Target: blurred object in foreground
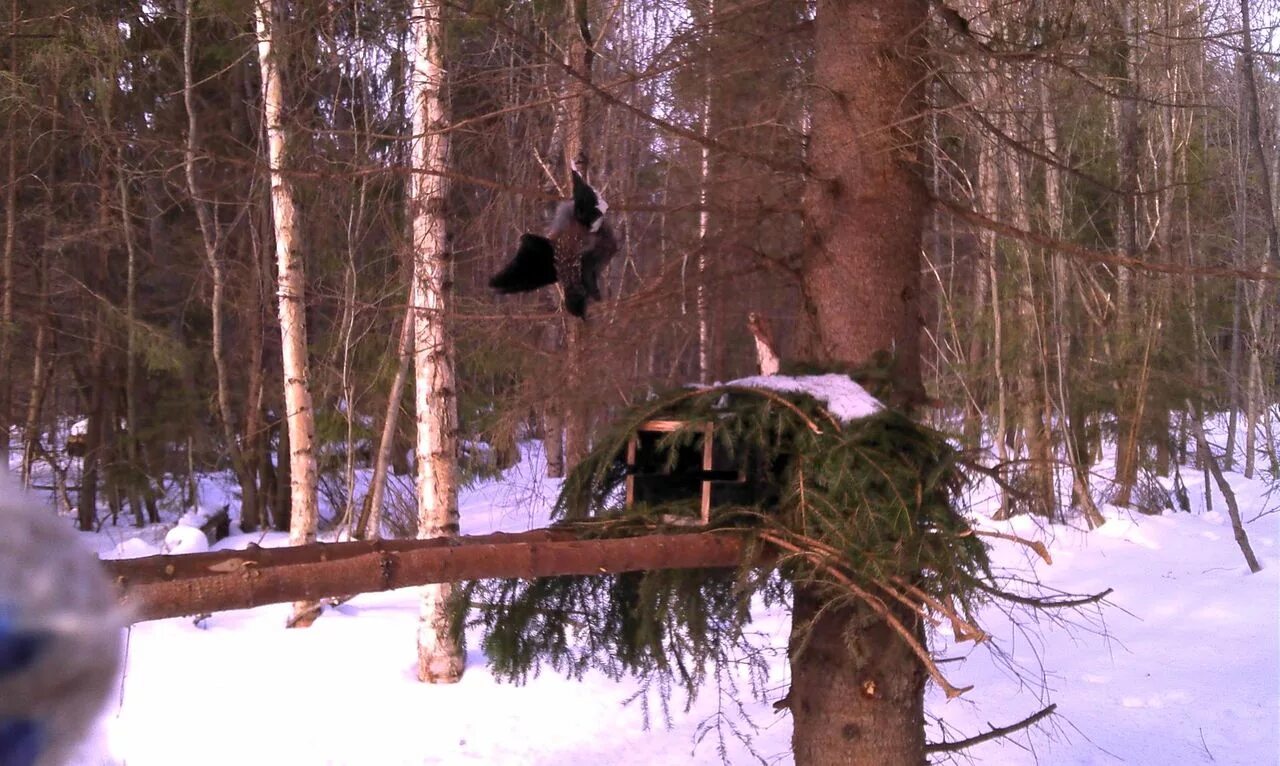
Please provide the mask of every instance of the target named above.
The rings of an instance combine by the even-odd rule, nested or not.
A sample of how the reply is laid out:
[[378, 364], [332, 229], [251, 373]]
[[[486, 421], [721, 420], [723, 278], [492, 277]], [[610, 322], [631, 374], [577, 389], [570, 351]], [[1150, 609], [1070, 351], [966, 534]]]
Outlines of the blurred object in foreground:
[[122, 621], [117, 611], [114, 591], [97, 559], [67, 522], [5, 482], [0, 484], [0, 766], [53, 766], [64, 763], [76, 750], [115, 685], [120, 663]]

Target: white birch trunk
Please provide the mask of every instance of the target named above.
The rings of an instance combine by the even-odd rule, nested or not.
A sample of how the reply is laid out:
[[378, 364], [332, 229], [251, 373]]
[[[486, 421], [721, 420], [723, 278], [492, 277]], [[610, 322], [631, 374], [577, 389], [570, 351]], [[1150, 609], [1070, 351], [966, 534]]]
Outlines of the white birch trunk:
[[[273, 48], [274, 4], [272, 0], [259, 0], [255, 4], [255, 20], [262, 81], [278, 274], [277, 283], [279, 318], [281, 328], [285, 405], [290, 451], [290, 545], [315, 543], [317, 523], [317, 472], [313, 449], [315, 426], [309, 383], [305, 313], [305, 284], [303, 260], [296, 248], [295, 206], [291, 187], [281, 173], [285, 149], [282, 84]], [[296, 601], [289, 626], [307, 627], [318, 614], [319, 602]]]
[[[411, 304], [414, 343], [416, 431], [416, 466], [419, 540], [459, 535], [456, 478], [457, 409], [452, 346], [445, 327], [451, 266], [444, 216], [448, 138], [443, 129], [448, 122], [443, 94], [443, 4], [438, 0], [412, 0], [409, 34], [413, 44], [411, 92], [412, 126], [410, 193], [413, 253]], [[454, 636], [447, 606], [452, 593], [452, 583], [423, 586], [418, 635], [418, 678], [427, 683], [451, 683], [460, 680], [465, 667], [461, 642]]]
[[[709, 350], [710, 340], [707, 289], [707, 250], [710, 225], [710, 213], [708, 209], [710, 176], [710, 147], [704, 143], [701, 148], [699, 198], [700, 207], [698, 231], [699, 241], [697, 261], [696, 312], [699, 342], [698, 359], [698, 381], [704, 385], [710, 383], [710, 371]], [[702, 133], [704, 138], [710, 138], [712, 100], [710, 74], [708, 74], [703, 96]], [[714, 14], [714, 1], [709, 6], [709, 16]]]

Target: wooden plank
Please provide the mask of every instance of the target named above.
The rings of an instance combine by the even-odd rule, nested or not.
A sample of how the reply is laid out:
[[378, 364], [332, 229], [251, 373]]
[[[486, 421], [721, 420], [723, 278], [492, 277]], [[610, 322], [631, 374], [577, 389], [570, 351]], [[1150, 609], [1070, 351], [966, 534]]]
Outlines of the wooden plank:
[[633, 506], [635, 499], [635, 466], [637, 454], [638, 434], [632, 434], [628, 441], [626, 456], [627, 475], [625, 481], [625, 488], [626, 494], [625, 503], [625, 507], [629, 508]]
[[669, 433], [689, 428], [695, 425], [689, 421], [671, 420], [651, 420], [643, 423], [637, 428], [637, 431], [648, 432]]

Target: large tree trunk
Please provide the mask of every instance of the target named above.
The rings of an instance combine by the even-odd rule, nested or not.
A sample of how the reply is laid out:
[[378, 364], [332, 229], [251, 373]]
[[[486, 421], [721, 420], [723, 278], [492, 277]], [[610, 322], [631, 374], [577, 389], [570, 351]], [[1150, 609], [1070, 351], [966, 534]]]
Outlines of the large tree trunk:
[[[999, 465], [1007, 465], [1009, 448], [1006, 436], [1009, 430], [1008, 407], [1008, 388], [1005, 375], [1004, 324], [1005, 320], [1000, 293], [999, 260], [995, 232], [981, 229], [978, 233], [979, 247], [974, 280], [975, 324], [980, 325], [985, 305], [989, 303], [991, 308], [992, 348], [989, 357], [983, 357], [982, 333], [974, 333], [970, 340], [970, 364], [976, 368], [982, 359], [987, 358], [994, 377], [994, 403], [996, 408], [992, 446]], [[987, 215], [995, 219], [999, 214], [999, 179], [997, 171], [996, 148], [993, 141], [983, 141], [979, 148], [977, 185], [980, 205]], [[999, 519], [1008, 518], [1011, 512], [1009, 493], [1002, 487], [997, 490], [999, 494], [999, 507], [995, 515]], [[977, 427], [977, 437], [981, 439], [983, 399], [975, 402], [974, 423], [971, 428]], [[994, 78], [990, 78], [987, 87], [994, 90]]]
[[126, 348], [123, 363], [125, 367], [124, 395], [126, 431], [123, 435], [128, 466], [126, 487], [136, 526], [141, 527], [147, 522], [142, 507], [142, 494], [152, 495], [149, 477], [143, 465], [140, 448], [138, 402], [139, 393], [138, 368], [137, 308], [138, 256], [131, 217], [128, 190], [129, 184], [124, 173], [123, 150], [117, 152], [119, 170], [117, 179], [122, 227], [126, 249]]
[[[216, 217], [200, 188], [197, 177], [196, 158], [198, 121], [194, 103], [194, 54], [192, 38], [192, 6], [196, 0], [185, 0], [183, 7], [183, 97], [187, 120], [187, 133], [184, 149], [184, 172], [187, 189], [197, 217], [205, 261], [210, 273], [211, 353], [215, 371], [216, 398], [224, 445], [241, 488], [243, 497], [253, 498], [256, 494], [252, 467], [246, 464], [240, 445], [230, 398], [229, 374], [225, 357], [224, 312], [226, 277], [220, 252], [225, 244]], [[265, 63], [262, 67], [265, 83], [267, 68]]]
[[[791, 691], [788, 699], [794, 720], [793, 753], [797, 766], [824, 764], [883, 766], [889, 764], [923, 764], [925, 743], [923, 699], [926, 671], [912, 651], [887, 623], [867, 605], [824, 609], [825, 597], [810, 588], [797, 587], [793, 616], [794, 629], [810, 632], [798, 657], [793, 650]], [[918, 624], [918, 614], [893, 603], [887, 604], [904, 625]], [[923, 644], [924, 634], [917, 630], [917, 637]]]
[[[710, 147], [705, 143], [700, 150], [698, 242], [696, 261], [696, 317], [698, 334], [697, 381], [705, 386], [711, 382], [710, 373], [710, 346], [711, 342], [707, 290], [707, 262], [710, 224], [709, 197], [708, 188], [710, 181]], [[709, 138], [711, 119], [711, 84], [709, 74], [702, 106], [702, 134]], [[714, 14], [714, 0], [708, 3], [709, 16]]]
[[[915, 165], [916, 137], [923, 108], [923, 31], [928, 15], [927, 0], [819, 0], [815, 30], [814, 101], [810, 165], [812, 177], [806, 197], [808, 253], [801, 279], [820, 360], [858, 365], [885, 353], [891, 356], [894, 382], [908, 402], [922, 393], [919, 354], [919, 256], [928, 195]], [[793, 747], [797, 766], [824, 764], [921, 764], [925, 762], [923, 704], [924, 672], [906, 644], [867, 606], [821, 611], [827, 597], [810, 586], [797, 585], [792, 645], [792, 685], [789, 700], [794, 719]], [[898, 616], [907, 625], [919, 625], [913, 613]]]
[[265, 374], [263, 369], [266, 326], [267, 292], [264, 285], [271, 282], [259, 267], [260, 257], [257, 240], [251, 238], [248, 262], [252, 276], [254, 304], [246, 309], [247, 321], [248, 362], [242, 458], [248, 477], [242, 483], [240, 525], [242, 533], [255, 531], [266, 522], [266, 506], [272, 494], [270, 486], [262, 477], [261, 464], [268, 449], [267, 428], [264, 421], [263, 404], [265, 393]]
[[[1123, 191], [1117, 199], [1117, 246], [1130, 260], [1139, 260], [1140, 249], [1139, 165], [1143, 142], [1139, 110], [1138, 31], [1136, 0], [1123, 0], [1117, 10], [1125, 39], [1122, 48], [1120, 85], [1121, 95], [1116, 104], [1117, 169]], [[1114, 503], [1119, 506], [1129, 506], [1138, 476], [1143, 399], [1134, 396], [1123, 382], [1116, 380], [1116, 408], [1117, 436]], [[1133, 317], [1131, 271], [1124, 265], [1116, 269], [1115, 302], [1116, 351], [1122, 363], [1128, 364], [1136, 352], [1133, 336], [1136, 325]]]
[[[1019, 260], [1020, 274], [1015, 279], [1015, 315], [1018, 324], [1017, 381], [1015, 388], [1027, 463], [1024, 469], [1027, 511], [1052, 519], [1057, 507], [1055, 479], [1056, 463], [1045, 405], [1045, 369], [1047, 362], [1037, 298], [1033, 283], [1037, 270], [1032, 268], [1030, 247], [1022, 243], [1014, 243], [1014, 249]], [[1002, 175], [1008, 183], [1008, 203], [1015, 225], [1024, 230], [1031, 230], [1030, 212], [1026, 200], [1034, 192], [1024, 181], [1022, 170], [1016, 157], [1006, 150], [1002, 157]]]
[[77, 494], [77, 515], [79, 530], [84, 531], [97, 531], [97, 499], [105, 438], [106, 398], [105, 319], [100, 308], [94, 313], [93, 341], [90, 364], [82, 376], [84, 401], [87, 408], [81, 464], [80, 488]]
[[815, 78], [817, 89], [813, 111], [810, 166], [813, 175], [806, 195], [807, 255], [803, 277], [806, 308], [814, 325], [817, 358], [862, 364], [880, 352], [891, 355], [895, 380], [908, 389], [919, 387], [919, 254], [927, 197], [925, 186], [912, 164], [922, 105], [920, 89], [926, 70], [919, 59], [924, 41], [918, 28], [927, 21], [927, 4], [922, 0], [889, 1], [828, 0], [819, 4], [816, 32]]
[[[412, 123], [410, 203], [412, 219], [413, 267], [411, 306], [414, 317], [414, 339], [418, 521], [418, 539], [457, 537], [459, 530], [456, 477], [457, 461], [457, 408], [452, 341], [446, 330], [452, 265], [446, 233], [445, 208], [448, 147], [447, 116], [443, 90], [445, 73], [443, 62], [443, 4], [437, 0], [413, 0], [410, 23], [412, 46]], [[418, 678], [427, 683], [451, 683], [460, 680], [465, 666], [463, 648], [447, 613], [453, 585], [444, 582], [423, 587], [418, 638]]]
[[[282, 173], [285, 150], [282, 80], [273, 46], [276, 22], [274, 1], [260, 0], [255, 6], [258, 52], [261, 71], [270, 171], [270, 180], [278, 271], [279, 318], [281, 324], [285, 411], [289, 442], [290, 490], [290, 545], [300, 545], [315, 542], [318, 517], [317, 496], [317, 472], [313, 448], [315, 425], [310, 391], [305, 304], [305, 278], [302, 258], [296, 243], [295, 209], [292, 188]], [[313, 601], [300, 601], [295, 603], [289, 626], [306, 627], [318, 616], [319, 604]]]
[[[14, 260], [17, 214], [18, 161], [16, 155], [16, 145], [18, 137], [15, 131], [16, 111], [11, 113], [8, 122], [7, 172], [5, 198], [5, 213], [3, 249], [0, 255], [0, 370], [9, 371], [12, 365], [13, 338], [15, 329], [13, 322], [14, 272]], [[12, 404], [13, 380], [7, 373], [0, 382], [0, 474], [7, 474], [9, 470], [10, 444], [10, 426], [13, 421]], [[16, 42], [11, 46], [10, 75], [17, 78]], [[11, 24], [16, 27], [16, 19], [11, 19]]]
[[[1241, 250], [1245, 249], [1245, 208], [1250, 200], [1246, 190], [1256, 184], [1259, 198], [1259, 216], [1267, 236], [1267, 251], [1262, 268], [1280, 268], [1280, 228], [1277, 224], [1273, 189], [1268, 159], [1270, 152], [1263, 140], [1260, 113], [1262, 109], [1259, 102], [1250, 4], [1249, 0], [1241, 0], [1242, 44], [1240, 63], [1241, 91], [1241, 107], [1244, 118], [1247, 148], [1242, 147], [1240, 164], [1242, 180], [1240, 200]], [[1261, 281], [1245, 287], [1249, 325], [1249, 354], [1246, 378], [1245, 459], [1244, 474], [1248, 479], [1254, 476], [1257, 449], [1256, 436], [1260, 411], [1264, 405], [1263, 393], [1262, 353], [1267, 333], [1263, 313], [1267, 292], [1265, 283]], [[1257, 162], [1258, 167], [1252, 183], [1248, 182], [1250, 158]]]

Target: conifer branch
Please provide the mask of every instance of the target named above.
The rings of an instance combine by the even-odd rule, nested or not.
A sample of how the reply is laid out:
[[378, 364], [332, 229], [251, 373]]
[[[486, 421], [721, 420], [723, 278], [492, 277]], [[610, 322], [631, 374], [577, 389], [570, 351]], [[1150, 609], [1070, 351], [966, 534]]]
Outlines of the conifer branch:
[[972, 689], [972, 685], [958, 688], [951, 684], [942, 674], [928, 652], [892, 612], [882, 600], [862, 588], [830, 562], [829, 557], [812, 550], [807, 550], [771, 532], [764, 532], [759, 536], [765, 541], [808, 560], [821, 571], [831, 577], [839, 585], [868, 606], [898, 634], [917, 657], [931, 677], [943, 690], [948, 699], [953, 699]]
[[992, 727], [988, 732], [961, 740], [950, 742], [930, 743], [925, 746], [925, 753], [950, 752], [955, 752], [983, 742], [1002, 737], [1028, 727], [1056, 711], [1056, 704], [1051, 704], [1034, 714], [1016, 723], [1001, 727]]

